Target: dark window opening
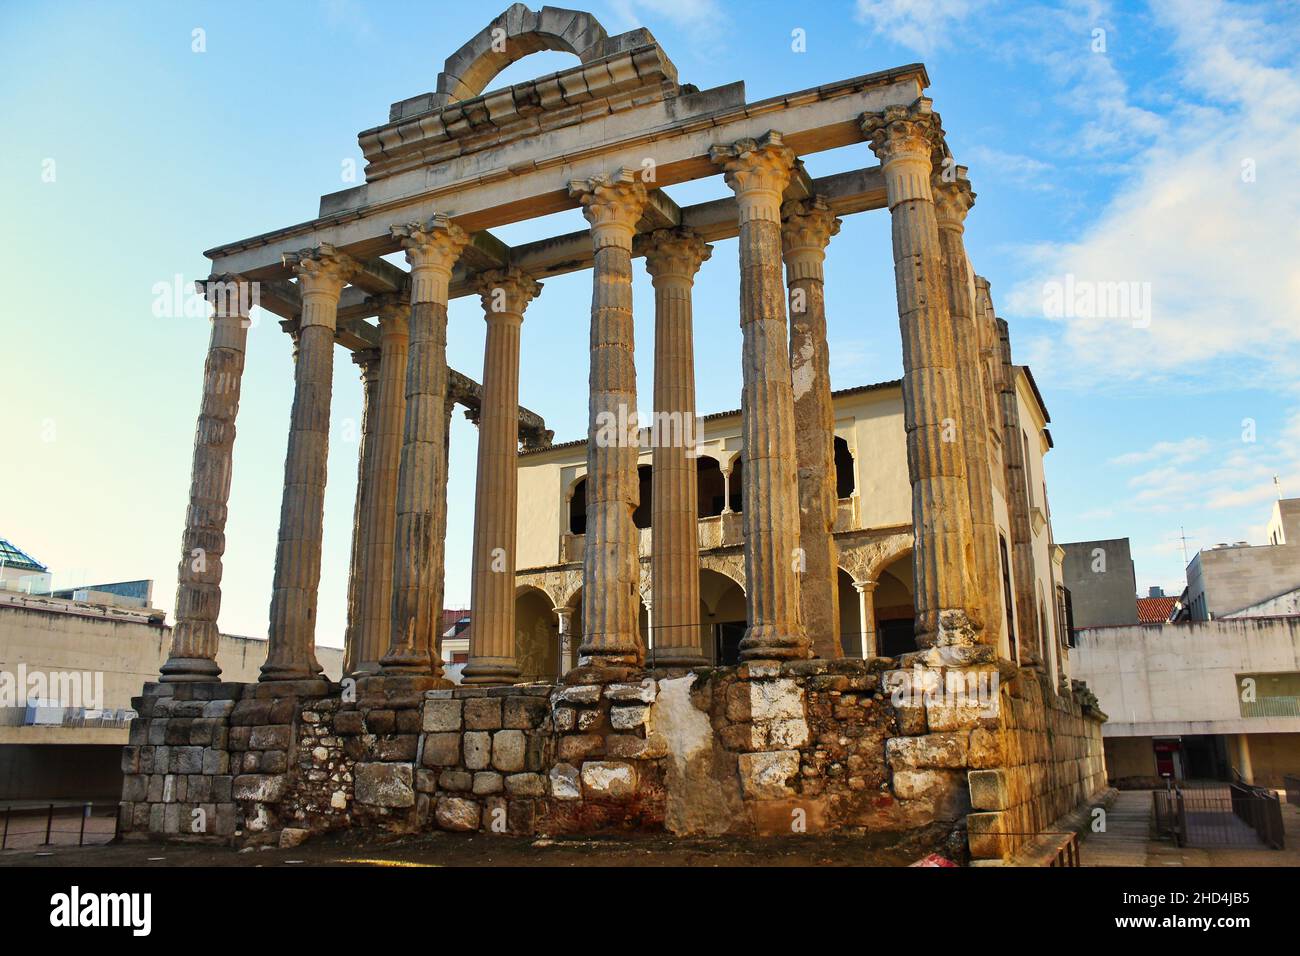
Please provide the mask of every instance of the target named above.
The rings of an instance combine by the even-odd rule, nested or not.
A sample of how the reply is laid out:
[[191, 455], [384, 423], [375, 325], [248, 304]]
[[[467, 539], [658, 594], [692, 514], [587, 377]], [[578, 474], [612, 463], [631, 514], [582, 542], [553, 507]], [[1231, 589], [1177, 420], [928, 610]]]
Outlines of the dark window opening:
[[836, 495], [839, 500], [851, 497], [855, 488], [854, 467], [854, 460], [847, 443], [843, 438], [838, 437], [834, 438], [834, 457], [836, 477]]

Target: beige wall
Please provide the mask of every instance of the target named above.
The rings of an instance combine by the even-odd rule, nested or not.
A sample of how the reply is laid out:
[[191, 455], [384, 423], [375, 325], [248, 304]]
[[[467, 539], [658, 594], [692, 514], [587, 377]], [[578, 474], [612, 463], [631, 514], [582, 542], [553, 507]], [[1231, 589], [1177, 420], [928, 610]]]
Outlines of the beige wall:
[[[901, 385], [889, 384], [835, 397], [835, 435], [845, 440], [854, 459], [854, 492], [850, 507], [856, 518], [850, 529], [838, 524], [836, 529], [870, 531], [908, 526], [911, 522], [911, 488], [908, 474]], [[519, 460], [518, 570], [525, 571], [564, 564], [560, 548], [561, 535], [568, 527], [567, 495], [575, 482], [586, 473], [586, 448], [580, 443], [522, 455]], [[1049, 448], [1044, 430], [1047, 423], [1023, 371], [1017, 377], [1022, 428], [1028, 433], [1032, 500], [1039, 511], [1034, 528], [1035, 592], [1040, 588], [1046, 602], [1049, 633], [1049, 653], [1055, 668], [1055, 647], [1058, 642], [1055, 605], [1054, 544], [1043, 490], [1044, 458]], [[698, 453], [717, 459], [724, 467], [740, 453], [740, 413], [734, 413], [703, 421]], [[1011, 548], [1000, 430], [990, 429], [993, 510], [996, 526]], [[1002, 620], [987, 625], [997, 630], [1001, 654], [1009, 656], [1005, 608]], [[852, 616], [857, 631], [856, 597], [844, 616]], [[650, 464], [651, 452], [647, 448], [640, 457], [639, 464]]]

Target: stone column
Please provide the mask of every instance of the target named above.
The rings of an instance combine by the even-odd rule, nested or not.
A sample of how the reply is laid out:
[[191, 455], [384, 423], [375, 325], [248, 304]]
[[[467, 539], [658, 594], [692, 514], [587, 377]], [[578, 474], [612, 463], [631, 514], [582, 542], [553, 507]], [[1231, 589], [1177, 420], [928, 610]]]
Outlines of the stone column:
[[567, 669], [572, 652], [572, 619], [574, 608], [565, 606], [552, 608], [557, 618], [558, 640], [558, 648], [557, 679], [562, 679]]
[[303, 305], [298, 336], [298, 354], [295, 370], [295, 384], [270, 615], [268, 654], [259, 679], [265, 681], [314, 680], [323, 673], [314, 651], [332, 386], [333, 353], [339, 296], [357, 265], [351, 258], [324, 244], [317, 248], [284, 257], [298, 276]]
[[215, 660], [219, 642], [218, 619], [221, 600], [222, 559], [225, 548], [224, 534], [232, 473], [232, 458], [249, 319], [254, 288], [240, 277], [216, 276], [199, 284], [214, 309], [193, 452], [190, 496], [182, 542], [182, 557], [179, 565], [174, 628], [168, 659], [160, 669], [163, 682], [216, 681], [222, 673]]
[[397, 488], [401, 454], [408, 353], [408, 322], [411, 305], [397, 296], [385, 296], [378, 304], [380, 339], [377, 389], [367, 411], [365, 472], [367, 493], [362, 512], [364, 579], [359, 591], [359, 624], [354, 671], [371, 674], [379, 670], [379, 659], [387, 648], [390, 635]]
[[727, 182], [738, 198], [740, 234], [740, 319], [743, 337], [742, 444], [742, 489], [748, 629], [739, 647], [742, 661], [804, 659], [812, 653], [801, 618], [799, 576], [799, 518], [794, 416], [781, 262], [781, 202], [795, 156], [774, 130], [757, 140], [745, 139], [729, 146], [711, 146], [710, 158], [724, 169]]
[[978, 313], [976, 308], [974, 279], [964, 244], [964, 222], [975, 198], [963, 167], [957, 166], [951, 180], [937, 171], [931, 177], [953, 333], [953, 343], [962, 416], [961, 446], [964, 453], [973, 540], [969, 602], [985, 625], [980, 637], [987, 643], [997, 644], [1001, 613], [1001, 573], [997, 531], [994, 518], [986, 407], [983, 398]]
[[634, 358], [631, 252], [634, 231], [646, 201], [646, 191], [635, 172], [623, 168], [614, 174], [570, 183], [570, 195], [579, 200], [591, 228], [594, 249], [590, 344], [588, 469], [586, 487], [586, 529], [583, 572], [583, 630], [578, 672], [571, 679], [615, 679], [645, 661], [639, 633], [639, 534], [631, 517], [639, 502], [638, 455], [639, 436], [636, 431], [636, 380]]
[[653, 664], [658, 667], [689, 668], [708, 664], [700, 646], [699, 609], [698, 465], [695, 450], [695, 390], [692, 297], [693, 278], [713, 249], [690, 230], [659, 230], [648, 237], [644, 247], [646, 267], [655, 288], [654, 421], [655, 440], [652, 455], [652, 535], [651, 590], [655, 607]]
[[1011, 539], [1009, 543], [1019, 663], [1028, 666], [1041, 664], [1039, 621], [1035, 599], [1035, 575], [1031, 518], [1026, 476], [1025, 441], [1021, 428], [1017, 390], [1017, 371], [1012, 362], [1008, 325], [1003, 319], [995, 319], [999, 342], [1000, 368], [998, 386], [1003, 427], [1003, 457], [1006, 486], [1006, 495]]
[[878, 585], [878, 581], [868, 581], [854, 581], [853, 585], [859, 596], [859, 607], [860, 625], [862, 632], [861, 643], [863, 658], [879, 656], [875, 624], [874, 591]]
[[344, 639], [344, 674], [357, 673], [360, 659], [360, 637], [362, 629], [362, 602], [370, 570], [367, 561], [370, 526], [367, 519], [373, 490], [369, 482], [368, 461], [373, 458], [375, 438], [371, 429], [371, 421], [376, 408], [380, 368], [380, 351], [375, 348], [353, 352], [352, 361], [360, 367], [363, 390], [362, 418], [360, 427], [357, 482], [355, 498], [347, 599], [347, 615]]
[[487, 323], [479, 426], [471, 589], [471, 647], [461, 680], [463, 684], [514, 684], [521, 676], [515, 649], [515, 559], [518, 499], [517, 484], [519, 437], [519, 375], [521, 326], [528, 303], [541, 292], [541, 285], [518, 269], [492, 271], [481, 275], [478, 287]]
[[394, 540], [392, 600], [389, 647], [381, 661], [382, 674], [407, 674], [442, 679], [442, 665], [438, 651], [445, 549], [447, 464], [447, 425], [446, 408], [448, 375], [446, 362], [447, 306], [451, 271], [468, 239], [466, 232], [441, 214], [423, 225], [414, 223], [392, 227], [392, 234], [403, 244], [410, 267], [411, 305], [403, 436], [399, 468]]
[[927, 98], [921, 97], [910, 107], [891, 107], [883, 113], [862, 115], [861, 128], [882, 165], [891, 215], [897, 294], [903, 349], [903, 399], [913, 504], [915, 605], [918, 647], [969, 646], [979, 643], [982, 624], [971, 602], [968, 584], [973, 547], [963, 439], [964, 430], [951, 315], [947, 299], [936, 216], [930, 182], [932, 149], [943, 134]]
[[790, 361], [794, 403], [795, 441], [799, 503], [799, 542], [804, 555], [800, 591], [802, 617], [816, 658], [841, 657], [837, 551], [833, 536], [837, 507], [833, 404], [830, 378], [824, 294], [824, 263], [826, 247], [841, 225], [821, 196], [807, 200], [787, 203], [783, 208], [782, 240], [790, 307]]
[[724, 501], [721, 514], [725, 515], [734, 513], [731, 507], [730, 500], [730, 482], [732, 471], [732, 462], [729, 458], [727, 463], [720, 468], [723, 479]]

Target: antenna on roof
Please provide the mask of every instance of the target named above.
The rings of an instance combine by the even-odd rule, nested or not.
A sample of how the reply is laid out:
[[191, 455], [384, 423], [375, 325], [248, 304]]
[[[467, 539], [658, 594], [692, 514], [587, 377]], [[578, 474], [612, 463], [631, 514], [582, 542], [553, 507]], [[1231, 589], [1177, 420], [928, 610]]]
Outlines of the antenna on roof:
[[1274, 473], [1273, 480], [1276, 489], [1278, 501], [1283, 499], [1279, 476]]
[[1187, 540], [1184, 527], [1180, 525], [1180, 536], [1182, 548], [1182, 552], [1185, 568], [1188, 562], [1187, 547]]

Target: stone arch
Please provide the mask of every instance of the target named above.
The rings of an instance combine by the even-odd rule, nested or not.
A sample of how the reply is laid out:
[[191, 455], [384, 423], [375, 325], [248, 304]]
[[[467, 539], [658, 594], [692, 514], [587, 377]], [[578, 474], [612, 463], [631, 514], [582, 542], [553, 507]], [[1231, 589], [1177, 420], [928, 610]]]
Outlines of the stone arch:
[[434, 105], [442, 106], [476, 97], [483, 93], [489, 83], [512, 63], [533, 53], [548, 50], [574, 54], [583, 64], [599, 58], [609, 35], [593, 15], [587, 12], [547, 6], [536, 12], [521, 3], [515, 3], [506, 9], [447, 59], [439, 76]]

